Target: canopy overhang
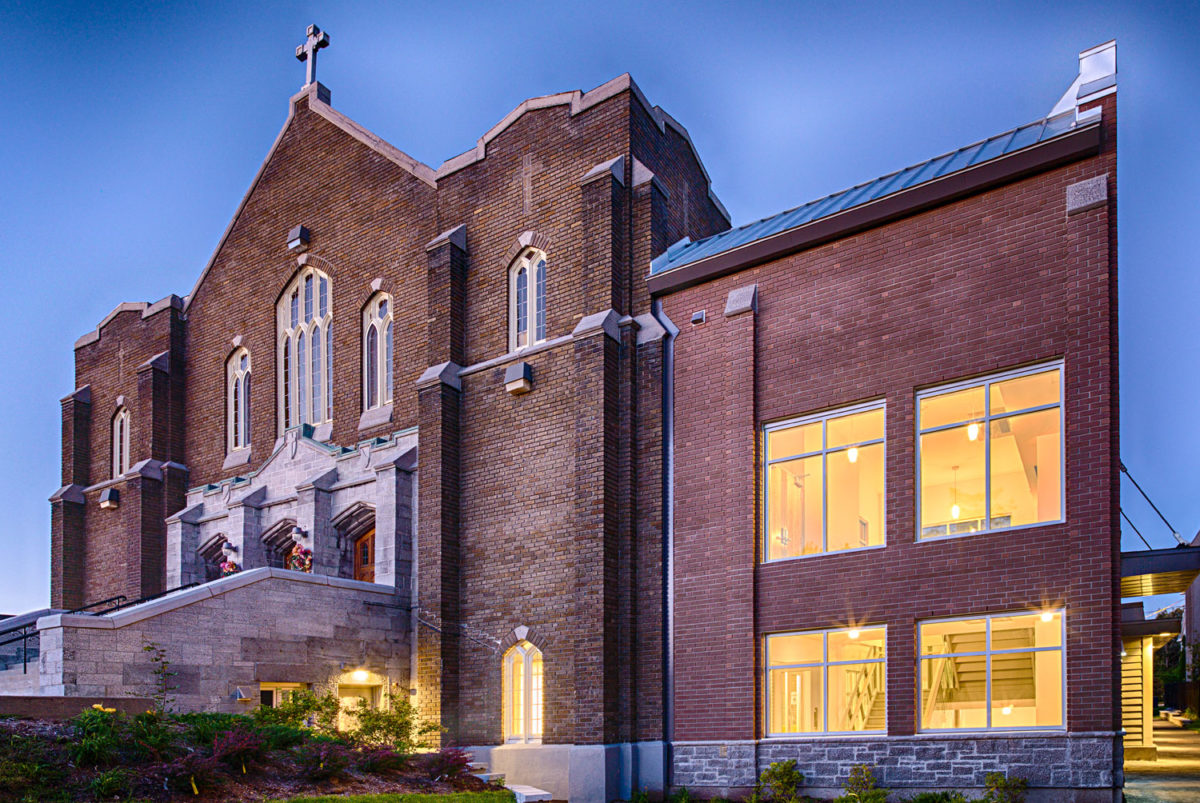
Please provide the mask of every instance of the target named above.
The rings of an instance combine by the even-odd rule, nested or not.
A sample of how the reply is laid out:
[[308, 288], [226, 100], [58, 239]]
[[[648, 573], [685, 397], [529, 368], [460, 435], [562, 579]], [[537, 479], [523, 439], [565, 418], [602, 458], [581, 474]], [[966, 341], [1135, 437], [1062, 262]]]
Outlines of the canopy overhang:
[[1185, 592], [1200, 573], [1200, 547], [1182, 547], [1124, 552], [1121, 555], [1121, 598], [1128, 598]]

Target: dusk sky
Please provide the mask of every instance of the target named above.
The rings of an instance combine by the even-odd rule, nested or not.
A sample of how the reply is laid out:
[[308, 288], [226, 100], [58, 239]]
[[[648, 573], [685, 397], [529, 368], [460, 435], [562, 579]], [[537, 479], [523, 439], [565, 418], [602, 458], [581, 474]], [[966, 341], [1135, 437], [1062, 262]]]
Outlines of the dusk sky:
[[[1200, 527], [1197, 313], [1200, 291], [1198, 112], [1200, 4], [1008, 3], [478, 3], [288, 2], [0, 2], [0, 72], [8, 110], [0, 134], [5, 189], [0, 197], [0, 378], [0, 417], [8, 434], [0, 470], [0, 613], [14, 613], [49, 604], [49, 497], [60, 483], [60, 399], [74, 388], [72, 344], [122, 301], [150, 301], [190, 291], [273, 141], [305, 76], [293, 53], [312, 21], [329, 32], [333, 44], [320, 55], [319, 79], [332, 90], [332, 105], [403, 151], [433, 166], [461, 152], [525, 98], [594, 86], [629, 71], [649, 98], [685, 125], [737, 226], [1043, 117], [1076, 77], [1078, 51], [1113, 38], [1118, 42], [1121, 448], [1124, 463], [1188, 541]], [[1154, 547], [1174, 545], [1170, 531], [1125, 480], [1121, 505]], [[1144, 548], [1127, 528], [1123, 548]]]

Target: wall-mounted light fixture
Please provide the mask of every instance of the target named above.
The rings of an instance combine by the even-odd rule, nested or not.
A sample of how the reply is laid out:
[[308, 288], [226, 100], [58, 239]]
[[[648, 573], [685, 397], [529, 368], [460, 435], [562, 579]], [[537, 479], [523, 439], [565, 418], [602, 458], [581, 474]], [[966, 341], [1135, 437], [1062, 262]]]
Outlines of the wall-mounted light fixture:
[[532, 368], [527, 362], [517, 362], [507, 367], [505, 373], [505, 390], [513, 395], [521, 395], [532, 391]]
[[303, 546], [305, 535], [304, 531], [298, 526], [293, 526], [291, 533], [290, 532], [292, 540], [295, 544]]
[[287, 246], [289, 250], [295, 253], [301, 253], [307, 250], [310, 240], [310, 234], [308, 229], [304, 225], [299, 225], [292, 228], [288, 235], [287, 242]]
[[363, 669], [356, 669], [351, 674], [352, 680], [357, 683], [365, 683], [369, 678], [369, 673]]
[[99, 507], [102, 509], [117, 509], [119, 506], [119, 491], [115, 488], [107, 488], [102, 490], [99, 499]]

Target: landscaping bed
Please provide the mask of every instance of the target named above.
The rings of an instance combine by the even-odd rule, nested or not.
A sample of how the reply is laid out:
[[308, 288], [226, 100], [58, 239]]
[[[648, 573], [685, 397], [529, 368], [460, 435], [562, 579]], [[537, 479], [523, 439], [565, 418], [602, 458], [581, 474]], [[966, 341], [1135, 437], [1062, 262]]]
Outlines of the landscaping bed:
[[357, 799], [394, 803], [507, 803], [512, 793], [470, 775], [468, 755], [454, 748], [422, 749], [421, 740], [437, 729], [418, 725], [405, 699], [388, 711], [363, 712], [354, 730], [337, 731], [337, 699], [299, 695], [280, 708], [261, 708], [249, 715], [204, 713], [176, 714], [153, 710], [131, 716], [99, 705], [64, 723], [19, 719], [0, 719], [0, 803], [44, 803], [117, 800], [162, 803], [168, 801], [344, 801]]

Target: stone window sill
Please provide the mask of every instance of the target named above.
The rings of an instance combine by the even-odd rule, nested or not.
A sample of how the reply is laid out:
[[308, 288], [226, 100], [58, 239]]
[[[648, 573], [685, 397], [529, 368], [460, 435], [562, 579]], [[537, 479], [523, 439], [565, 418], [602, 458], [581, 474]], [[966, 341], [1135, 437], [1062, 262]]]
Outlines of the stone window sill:
[[381, 425], [391, 423], [393, 415], [393, 404], [386, 404], [366, 411], [361, 414], [357, 429], [361, 432]]
[[251, 462], [251, 449], [247, 448], [237, 450], [229, 453], [225, 459], [221, 470], [228, 470], [247, 465]]

